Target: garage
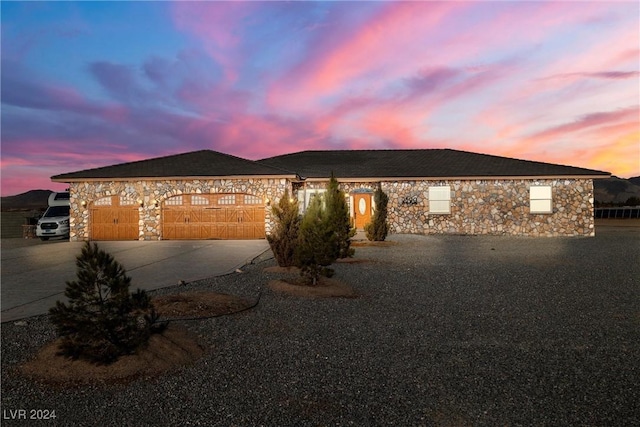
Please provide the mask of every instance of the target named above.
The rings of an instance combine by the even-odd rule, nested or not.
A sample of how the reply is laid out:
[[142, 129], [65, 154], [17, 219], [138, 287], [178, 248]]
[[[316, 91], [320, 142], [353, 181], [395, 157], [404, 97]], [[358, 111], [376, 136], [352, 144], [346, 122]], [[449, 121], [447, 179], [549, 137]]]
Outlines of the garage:
[[258, 239], [265, 238], [265, 208], [262, 198], [254, 195], [237, 193], [231, 194], [186, 194], [170, 197], [163, 202], [162, 209], [162, 219], [163, 239]]
[[98, 199], [92, 204], [90, 211], [91, 224], [90, 233], [91, 239], [96, 240], [138, 240], [139, 236], [139, 208], [136, 201], [120, 196], [110, 196]]

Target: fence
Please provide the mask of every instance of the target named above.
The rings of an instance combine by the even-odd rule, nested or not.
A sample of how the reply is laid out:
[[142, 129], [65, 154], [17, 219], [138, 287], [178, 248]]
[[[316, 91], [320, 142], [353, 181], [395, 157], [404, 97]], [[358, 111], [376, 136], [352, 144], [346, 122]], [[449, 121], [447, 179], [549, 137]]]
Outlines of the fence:
[[595, 208], [595, 218], [602, 219], [640, 219], [640, 207], [636, 206], [637, 207], [621, 207], [599, 208]]

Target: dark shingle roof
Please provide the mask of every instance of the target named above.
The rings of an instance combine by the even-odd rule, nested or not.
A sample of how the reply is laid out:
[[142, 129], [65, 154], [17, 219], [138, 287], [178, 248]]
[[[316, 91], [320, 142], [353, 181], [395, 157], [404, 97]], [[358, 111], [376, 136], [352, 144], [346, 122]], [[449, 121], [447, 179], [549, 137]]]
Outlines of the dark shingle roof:
[[244, 176], [295, 176], [295, 173], [226, 154], [210, 150], [201, 150], [192, 152], [138, 161], [62, 174], [50, 178], [55, 181], [108, 178], [112, 179], [135, 178], [188, 177]]
[[53, 176], [52, 180], [62, 182], [89, 179], [111, 179], [185, 177], [251, 176], [279, 176], [311, 178], [328, 178], [333, 171], [336, 177], [344, 179], [367, 178], [450, 178], [539, 176], [544, 177], [582, 176], [591, 177], [609, 177], [609, 173], [595, 170], [474, 153], [448, 149], [417, 149], [413, 150], [352, 150], [306, 151], [273, 157], [257, 161], [253, 161], [210, 150], [204, 150], [74, 172]]
[[295, 171], [299, 176], [307, 178], [327, 178], [333, 172], [336, 177], [345, 179], [354, 178], [393, 178], [484, 177], [553, 176], [567, 176], [608, 177], [610, 173], [595, 170], [474, 153], [448, 149], [416, 149], [414, 150], [354, 150], [306, 151], [278, 156], [260, 160], [261, 164]]

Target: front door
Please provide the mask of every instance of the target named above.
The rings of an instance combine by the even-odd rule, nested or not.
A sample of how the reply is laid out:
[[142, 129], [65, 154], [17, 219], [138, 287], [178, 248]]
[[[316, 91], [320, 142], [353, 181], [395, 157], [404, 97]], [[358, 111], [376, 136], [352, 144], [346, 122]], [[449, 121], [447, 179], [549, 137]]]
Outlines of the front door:
[[371, 203], [371, 194], [365, 193], [355, 193], [353, 197], [354, 205], [353, 210], [355, 227], [360, 230], [364, 229], [365, 225], [371, 222], [371, 212], [372, 208]]

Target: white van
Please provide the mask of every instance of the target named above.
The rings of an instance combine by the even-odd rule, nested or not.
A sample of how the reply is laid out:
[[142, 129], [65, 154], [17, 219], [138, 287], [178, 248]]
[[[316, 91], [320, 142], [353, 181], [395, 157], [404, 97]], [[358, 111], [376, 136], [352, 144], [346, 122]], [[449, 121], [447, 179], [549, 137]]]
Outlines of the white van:
[[47, 240], [52, 237], [64, 237], [68, 238], [70, 230], [69, 224], [70, 214], [70, 207], [69, 192], [54, 192], [49, 195], [48, 204], [49, 206], [43, 216], [38, 220], [36, 228], [36, 236], [43, 240]]

